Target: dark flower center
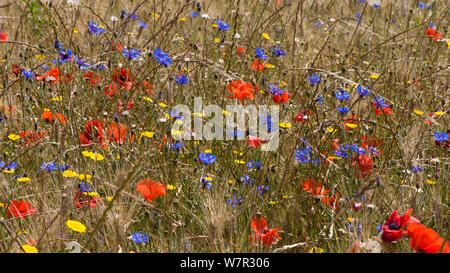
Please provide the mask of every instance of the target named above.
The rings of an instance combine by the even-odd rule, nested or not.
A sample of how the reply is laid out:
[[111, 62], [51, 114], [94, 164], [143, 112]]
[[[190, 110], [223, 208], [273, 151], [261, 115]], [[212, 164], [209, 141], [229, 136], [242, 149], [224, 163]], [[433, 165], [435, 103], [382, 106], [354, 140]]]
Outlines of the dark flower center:
[[397, 223], [393, 222], [391, 223], [390, 223], [388, 227], [390, 228], [388, 229], [395, 230], [399, 230], [400, 227]]

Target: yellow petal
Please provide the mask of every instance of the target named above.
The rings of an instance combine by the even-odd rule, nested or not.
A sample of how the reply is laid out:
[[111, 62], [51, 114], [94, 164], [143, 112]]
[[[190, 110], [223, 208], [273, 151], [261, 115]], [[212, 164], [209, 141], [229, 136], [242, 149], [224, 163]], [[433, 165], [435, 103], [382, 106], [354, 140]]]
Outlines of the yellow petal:
[[414, 112], [414, 113], [418, 115], [423, 115], [423, 112], [419, 110], [416, 109], [412, 111]]
[[14, 134], [12, 134], [8, 135], [8, 137], [9, 139], [14, 141], [19, 139], [22, 138], [18, 135]]
[[268, 40], [270, 40], [270, 38], [268, 34], [264, 33], [262, 33], [262, 37]]
[[15, 179], [19, 182], [27, 182], [31, 180], [31, 178], [27, 177], [22, 177]]

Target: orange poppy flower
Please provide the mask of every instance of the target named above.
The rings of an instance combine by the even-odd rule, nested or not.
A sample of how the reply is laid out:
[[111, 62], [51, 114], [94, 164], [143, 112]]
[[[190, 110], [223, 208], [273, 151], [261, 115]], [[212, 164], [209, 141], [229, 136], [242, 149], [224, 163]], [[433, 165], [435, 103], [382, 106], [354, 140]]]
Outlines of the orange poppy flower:
[[152, 180], [143, 180], [137, 183], [137, 191], [139, 191], [149, 203], [150, 202], [154, 200], [158, 197], [164, 195], [166, 195], [166, 187], [164, 184], [156, 182]]
[[341, 198], [341, 194], [340, 192], [336, 192], [334, 196], [328, 197], [323, 197], [321, 201], [326, 205], [333, 209], [333, 210], [338, 211], [339, 209], [339, 201]]
[[428, 228], [423, 225], [416, 223], [412, 223], [407, 227], [407, 231], [409, 235], [410, 239], [410, 247], [417, 251], [428, 253], [437, 253], [441, 252], [442, 247], [442, 253], [450, 253], [450, 248], [447, 241], [440, 237], [438, 233], [432, 229]]
[[8, 206], [7, 211], [7, 215], [11, 217], [17, 217], [20, 219], [24, 219], [24, 218], [33, 214], [37, 211], [37, 208], [31, 208], [31, 204], [28, 202], [21, 200], [23, 201], [12, 200], [10, 205]]
[[7, 33], [3, 32], [0, 31], [0, 42], [4, 41], [8, 41], [8, 37]]
[[432, 28], [427, 28], [427, 36], [436, 41], [437, 41], [441, 39], [441, 35], [438, 31], [437, 33], [436, 30]]
[[365, 154], [360, 154], [362, 155], [359, 155], [357, 160], [358, 166], [358, 171], [357, 178], [363, 178], [367, 177], [372, 173], [373, 169], [373, 160], [370, 156]]
[[238, 56], [241, 57], [245, 54], [246, 49], [243, 47], [237, 47]]
[[147, 94], [154, 94], [154, 90], [151, 89], [152, 87], [151, 83], [147, 81], [142, 81], [141, 85], [144, 89]]
[[52, 68], [47, 74], [41, 76], [37, 76], [36, 79], [40, 81], [43, 81], [52, 83], [56, 83], [60, 82], [60, 73], [59, 69], [55, 67], [56, 68]]
[[259, 220], [256, 218], [253, 219], [251, 225], [252, 229], [257, 233], [249, 236], [249, 241], [253, 243], [251, 244], [255, 244], [257, 239], [258, 240], [259, 240], [267, 247], [271, 246], [275, 238], [275, 237], [279, 240], [283, 239], [278, 235], [278, 230], [282, 229], [281, 228], [281, 227], [274, 229], [268, 229], [268, 227], [267, 220], [261, 217]]
[[51, 111], [45, 110], [44, 111], [42, 115], [43, 119], [53, 124], [55, 121], [61, 124], [65, 124], [66, 123], [66, 119], [65, 118], [62, 114], [58, 113], [52, 113]]
[[251, 68], [258, 71], [263, 71], [263, 70], [265, 66], [263, 62], [257, 59], [255, 60], [254, 61], [253, 65], [250, 66], [250, 68]]
[[129, 136], [127, 126], [123, 124], [119, 123], [119, 125], [116, 124], [118, 123], [112, 122], [108, 127], [108, 138], [110, 142], [114, 142], [116, 143], [123, 144], [125, 140], [129, 139], [127, 141], [131, 142], [133, 138]]
[[317, 181], [316, 179], [307, 179], [309, 180], [305, 180], [302, 185], [302, 189], [306, 191], [311, 193], [313, 195], [328, 195], [329, 191], [330, 193], [329, 189], [323, 188], [322, 183], [321, 181]]
[[[238, 80], [240, 81], [232, 81], [232, 82], [228, 84], [227, 89], [228, 92], [232, 93], [235, 99], [236, 98], [240, 99], [241, 103], [245, 98], [249, 98], [250, 100], [254, 100], [254, 96], [255, 88], [252, 84], [243, 82], [244, 81]], [[227, 97], [232, 99], [232, 96]]]

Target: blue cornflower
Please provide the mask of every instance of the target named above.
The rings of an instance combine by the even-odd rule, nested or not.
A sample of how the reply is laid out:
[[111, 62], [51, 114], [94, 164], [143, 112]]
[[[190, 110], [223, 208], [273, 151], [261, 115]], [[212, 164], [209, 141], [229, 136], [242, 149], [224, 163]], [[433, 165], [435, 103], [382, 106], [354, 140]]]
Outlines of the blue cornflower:
[[247, 167], [251, 169], [253, 169], [251, 168], [261, 169], [262, 165], [263, 164], [259, 161], [255, 160], [250, 160], [252, 161], [248, 161], [246, 164]]
[[368, 152], [373, 155], [380, 155], [381, 153], [376, 147], [368, 146], [367, 149]]
[[386, 103], [386, 102], [384, 98], [380, 96], [374, 95], [373, 101], [376, 105], [377, 108], [386, 108], [390, 106]]
[[145, 243], [149, 240], [149, 236], [146, 234], [138, 232], [136, 232], [132, 234], [131, 239], [136, 243]]
[[59, 165], [53, 162], [49, 162], [49, 163], [42, 162], [42, 164], [40, 168], [41, 169], [43, 169], [47, 171], [51, 171], [58, 170]]
[[139, 58], [140, 56], [140, 51], [132, 48], [128, 50], [125, 47], [122, 51], [124, 56], [129, 57], [131, 59]]
[[88, 22], [89, 28], [89, 32], [97, 36], [101, 34], [106, 32], [105, 28], [102, 26], [94, 22]]
[[81, 59], [77, 57], [79, 56], [75, 56], [75, 60], [77, 64], [81, 70], [86, 70], [91, 66], [90, 64], [85, 62], [85, 59]]
[[320, 77], [319, 75], [313, 73], [311, 77], [308, 76], [309, 80], [312, 85], [319, 84], [321, 82]]
[[271, 187], [269, 186], [264, 185], [257, 187], [256, 192], [261, 195], [264, 195], [265, 191], [267, 191], [271, 190]]
[[190, 16], [193, 17], [197, 17], [198, 15], [198, 13], [197, 12], [194, 12], [190, 13]]
[[168, 110], [168, 113], [171, 118], [175, 120], [184, 120], [183, 116], [181, 114], [180, 116], [180, 111], [176, 109], [175, 108], [172, 112], [172, 110]]
[[356, 17], [359, 21], [361, 19], [361, 15], [360, 12], [356, 12]]
[[231, 26], [222, 20], [224, 19], [219, 19], [221, 20], [216, 20], [217, 25], [220, 30], [228, 31], [230, 27]]
[[312, 149], [308, 142], [307, 143], [306, 139], [302, 139], [306, 142], [304, 146], [300, 146], [296, 149], [295, 154], [295, 158], [299, 163], [304, 164], [312, 163], [313, 164], [321, 164], [318, 158], [319, 157], [312, 157], [311, 153], [312, 151]]
[[177, 76], [175, 80], [177, 84], [187, 84], [189, 81], [188, 77], [184, 74], [181, 74]]
[[282, 95], [285, 91], [280, 88], [279, 87], [275, 85], [275, 86], [271, 83], [269, 87], [269, 90], [271, 94], [276, 95]]
[[148, 28], [148, 25], [143, 22], [143, 20], [140, 20], [138, 23], [138, 24], [141, 28], [146, 29]]
[[423, 168], [414, 166], [412, 166], [411, 169], [413, 172], [417, 174], [419, 172], [423, 171]]
[[48, 70], [49, 68], [49, 66], [42, 65], [41, 68], [45, 70]]
[[433, 28], [433, 30], [436, 26], [431, 22], [430, 21], [429, 28]]
[[9, 170], [15, 170], [13, 169], [17, 168], [18, 164], [15, 162], [17, 161], [15, 161], [11, 163], [7, 166], [5, 165], [7, 164], [1, 161], [0, 162], [0, 169], [6, 168], [4, 169]]
[[346, 91], [340, 88], [338, 88], [340, 89], [336, 92], [335, 97], [341, 101], [347, 99], [351, 98], [350, 97], [350, 94]]
[[183, 147], [184, 146], [184, 142], [177, 142], [174, 144], [170, 144], [170, 149], [177, 150], [177, 151]]
[[106, 69], [106, 66], [104, 64], [100, 64], [96, 66], [93, 67], [98, 70], [102, 70]]
[[159, 48], [158, 48], [154, 50], [153, 54], [154, 56], [160, 64], [162, 64], [166, 67], [174, 61], [168, 56], [169, 55], [165, 53]]
[[432, 7], [432, 4], [430, 4], [426, 7], [429, 9], [433, 8]]
[[58, 49], [62, 49], [63, 45], [63, 44], [60, 43], [58, 39], [56, 39], [54, 45], [55, 48]]
[[28, 71], [24, 69], [22, 72], [23, 76], [27, 78], [33, 78], [35, 76], [33, 72], [30, 70], [28, 70]]
[[241, 196], [239, 197], [238, 198], [236, 194], [233, 194], [233, 198], [232, 199], [228, 199], [227, 201], [227, 205], [231, 205], [232, 207], [236, 207], [236, 205], [240, 205], [243, 199]]
[[363, 86], [359, 85], [358, 84], [357, 91], [360, 95], [360, 96], [365, 97], [369, 95], [370, 93], [369, 89], [367, 88], [369, 87], [365, 87], [365, 89]]
[[74, 60], [74, 56], [72, 51], [67, 49], [61, 49], [59, 53], [59, 62], [60, 64]]
[[322, 106], [324, 101], [321, 95], [320, 95], [314, 100], [317, 102]]
[[323, 23], [320, 19], [317, 21], [316, 22], [313, 26], [317, 27], [318, 26], [322, 26], [323, 24]]
[[434, 140], [439, 141], [437, 142], [442, 142], [448, 140], [450, 137], [450, 135], [448, 133], [444, 132], [436, 132], [434, 136]]
[[[130, 13], [126, 10], [122, 10], [121, 13], [121, 19], [125, 19], [129, 17]], [[130, 20], [137, 20], [138, 18], [138, 16], [134, 13], [130, 16]]]
[[242, 177], [240, 177], [240, 179], [244, 186], [245, 185], [253, 184], [255, 183], [255, 179], [251, 178], [250, 177], [248, 174], [246, 174]]
[[277, 57], [282, 56], [286, 56], [286, 54], [282, 49], [281, 50], [279, 46], [275, 46], [273, 49], [273, 54]]
[[203, 189], [207, 189], [205, 188], [211, 189], [212, 187], [212, 178], [210, 177], [205, 176], [203, 178], [202, 176], [201, 184], [201, 188]]
[[267, 58], [264, 52], [264, 50], [258, 47], [256, 49], [256, 53], [257, 57], [263, 60], [266, 60]]
[[81, 183], [78, 185], [78, 189], [82, 192], [84, 193], [85, 192], [93, 192], [93, 188], [92, 190], [90, 183], [86, 182], [87, 183]]
[[425, 9], [426, 7], [425, 3], [421, 2], [419, 2], [419, 8], [421, 9]]
[[244, 132], [238, 129], [236, 129], [232, 131], [229, 131], [229, 135], [232, 136], [237, 137], [244, 136]]
[[201, 162], [207, 165], [211, 164], [216, 161], [216, 157], [215, 155], [210, 153], [205, 153], [203, 152], [199, 154], [198, 157]]
[[373, 6], [373, 7], [377, 9], [381, 6], [380, 5], [375, 3]]
[[350, 110], [346, 107], [337, 107], [337, 110], [342, 113], [346, 113]]

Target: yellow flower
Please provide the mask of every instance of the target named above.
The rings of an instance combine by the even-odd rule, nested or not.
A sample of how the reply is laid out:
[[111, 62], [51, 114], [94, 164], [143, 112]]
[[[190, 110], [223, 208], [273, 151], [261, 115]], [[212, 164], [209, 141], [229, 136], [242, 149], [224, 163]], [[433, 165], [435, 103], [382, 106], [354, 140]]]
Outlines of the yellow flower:
[[180, 21], [186, 21], [186, 18], [182, 17], [181, 19], [180, 17]]
[[335, 129], [330, 127], [329, 126], [326, 130], [331, 133], [335, 132], [337, 130]]
[[89, 179], [93, 177], [91, 175], [79, 174], [78, 177], [80, 180]]
[[220, 41], [220, 39], [219, 38], [215, 38], [214, 41], [215, 43], [219, 43]]
[[37, 247], [36, 249], [35, 247], [28, 245], [30, 244], [25, 244], [27, 245], [22, 245], [22, 247], [25, 253], [38, 253]]
[[159, 105], [164, 108], [168, 107], [166, 106], [168, 105], [162, 102], [160, 102]]
[[88, 195], [90, 197], [94, 197], [100, 195], [96, 192], [83, 192], [84, 195]]
[[8, 137], [9, 139], [14, 141], [19, 139], [22, 138], [18, 135], [14, 134], [12, 134], [8, 135]]
[[90, 157], [95, 154], [89, 151], [83, 151], [82, 154], [86, 157]]
[[369, 77], [373, 79], [378, 79], [379, 77], [379, 75], [375, 74], [373, 74]]
[[167, 184], [167, 189], [170, 190], [174, 190], [177, 188], [174, 186], [169, 184], [168, 186]]
[[352, 128], [352, 129], [357, 127], [357, 124], [349, 123], [345, 123], [346, 126], [350, 128]]
[[418, 115], [423, 115], [423, 112], [419, 110], [416, 109], [412, 111], [414, 112], [414, 113]]
[[77, 221], [71, 220], [67, 220], [66, 223], [67, 227], [74, 231], [81, 233], [87, 232], [86, 231], [86, 226], [85, 226], [81, 223]]
[[231, 185], [232, 183], [233, 185], [233, 179], [232, 181], [231, 179], [226, 182]]
[[160, 15], [156, 13], [152, 13], [152, 16], [156, 19], [157, 19], [161, 16]]
[[96, 154], [92, 153], [90, 157], [92, 159], [96, 161], [100, 161], [104, 159], [104, 156], [100, 154]]
[[247, 162], [240, 160], [234, 160], [235, 163], [240, 164], [244, 164]]
[[440, 116], [444, 114], [446, 114], [446, 112], [438, 111], [433, 113], [435, 114], [434, 115]]
[[77, 34], [79, 32], [75, 26], [73, 29], [73, 33]]
[[203, 152], [208, 153], [212, 153], [212, 150], [208, 149], [207, 149]]
[[152, 99], [148, 97], [144, 96], [142, 98], [147, 101], [152, 102]]
[[40, 61], [42, 61], [45, 57], [45, 55], [38, 54], [37, 56], [36, 54], [36, 59]]
[[270, 68], [268, 69], [275, 68], [275, 66], [271, 64], [267, 63], [265, 63], [264, 66], [266, 68]]
[[3, 170], [4, 173], [13, 174], [14, 172], [14, 170]]
[[280, 202], [276, 201], [269, 201], [269, 204], [274, 205]]
[[31, 180], [31, 178], [27, 177], [22, 177], [15, 179], [19, 182], [27, 182]]
[[62, 97], [60, 96], [58, 97], [51, 98], [52, 101], [62, 101]]
[[270, 40], [270, 38], [268, 34], [264, 33], [262, 33], [262, 37], [268, 40]]
[[171, 130], [171, 134], [174, 135], [179, 135], [183, 133], [182, 131], [178, 130]]
[[309, 253], [322, 253], [324, 252], [322, 248], [319, 248], [315, 246], [316, 247], [311, 248], [309, 251]]
[[430, 183], [432, 185], [437, 183], [434, 181], [426, 179], [428, 180], [426, 181], [429, 185]]
[[292, 124], [283, 122], [282, 122], [278, 125], [280, 125], [280, 127], [284, 128], [288, 128], [292, 127]]
[[145, 131], [141, 133], [141, 139], [144, 135], [144, 137], [151, 138], [153, 137], [155, 133], [153, 132], [147, 131]]
[[110, 203], [112, 201], [113, 197], [111, 196], [107, 196], [107, 199]]
[[66, 177], [70, 178], [72, 177], [76, 177], [79, 175], [74, 171], [70, 170], [66, 170], [63, 172], [63, 176]]

